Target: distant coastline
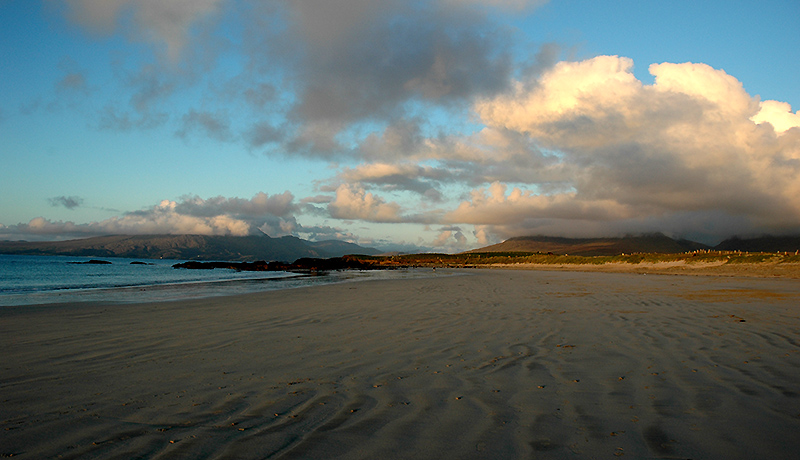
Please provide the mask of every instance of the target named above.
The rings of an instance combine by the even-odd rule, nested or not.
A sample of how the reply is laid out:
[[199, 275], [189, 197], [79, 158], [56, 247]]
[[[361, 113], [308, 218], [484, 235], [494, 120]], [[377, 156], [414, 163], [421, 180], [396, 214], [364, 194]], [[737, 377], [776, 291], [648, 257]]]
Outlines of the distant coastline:
[[[671, 238], [660, 233], [651, 234], [616, 238], [569, 238], [545, 236], [533, 236], [512, 238], [495, 245], [456, 254], [433, 253], [380, 255], [377, 250], [343, 242], [310, 242], [293, 237], [273, 238], [266, 235], [244, 237], [187, 235], [111, 236], [59, 242], [0, 242], [0, 253], [27, 255], [39, 254], [99, 257], [119, 257], [164, 258], [193, 261], [180, 267], [197, 269], [226, 268], [241, 271], [299, 270], [304, 271], [359, 270], [421, 267], [480, 268], [498, 268], [676, 274], [800, 278], [800, 236], [765, 236], [754, 238], [729, 238], [713, 248], [696, 242]], [[215, 261], [200, 264], [194, 261]]]

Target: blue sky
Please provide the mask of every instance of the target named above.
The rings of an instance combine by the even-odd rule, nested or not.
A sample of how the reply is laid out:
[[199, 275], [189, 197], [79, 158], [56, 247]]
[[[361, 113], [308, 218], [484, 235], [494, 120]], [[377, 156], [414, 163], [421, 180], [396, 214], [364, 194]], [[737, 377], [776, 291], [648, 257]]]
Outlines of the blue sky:
[[800, 4], [795, 1], [615, 2], [508, 0], [278, 0], [261, 2], [134, 0], [0, 0], [0, 160], [0, 239], [67, 239], [114, 233], [290, 234], [309, 239], [342, 239], [383, 249], [461, 251], [520, 235], [607, 236], [656, 231], [713, 243], [731, 235], [800, 232], [800, 84]]

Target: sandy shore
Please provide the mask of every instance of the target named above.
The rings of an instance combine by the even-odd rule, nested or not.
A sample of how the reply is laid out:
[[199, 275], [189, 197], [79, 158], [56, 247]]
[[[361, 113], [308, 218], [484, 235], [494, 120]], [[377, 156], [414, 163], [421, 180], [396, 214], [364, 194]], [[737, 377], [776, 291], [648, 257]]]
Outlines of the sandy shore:
[[792, 263], [773, 263], [769, 262], [757, 263], [747, 263], [703, 262], [687, 263], [684, 259], [679, 261], [651, 263], [647, 262], [637, 263], [573, 264], [534, 264], [530, 263], [510, 264], [476, 265], [475, 268], [504, 268], [555, 271], [571, 271], [650, 274], [738, 277], [779, 278], [800, 279], [800, 264]]
[[523, 270], [473, 270], [455, 277], [439, 270], [429, 279], [360, 282], [222, 298], [122, 306], [80, 304], [0, 309], [0, 455], [24, 458], [345, 458], [349, 459], [666, 458], [722, 459], [793, 458], [800, 448], [800, 282], [792, 279], [675, 276]]

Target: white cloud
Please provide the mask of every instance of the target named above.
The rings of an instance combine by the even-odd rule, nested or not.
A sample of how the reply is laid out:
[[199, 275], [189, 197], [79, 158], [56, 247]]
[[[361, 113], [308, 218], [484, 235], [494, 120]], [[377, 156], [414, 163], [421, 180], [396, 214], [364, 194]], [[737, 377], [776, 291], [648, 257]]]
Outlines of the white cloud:
[[783, 102], [768, 100], [760, 103], [760, 109], [758, 113], [750, 119], [757, 124], [770, 123], [777, 133], [783, 133], [792, 128], [800, 127], [800, 114], [791, 112], [791, 104]]
[[640, 104], [631, 104], [641, 85], [631, 72], [633, 60], [611, 56], [601, 56], [596, 58], [580, 62], [561, 62], [534, 82], [516, 82], [512, 91], [500, 96], [480, 101], [475, 106], [476, 111], [488, 126], [505, 128], [514, 131], [525, 133], [533, 137], [547, 137], [551, 124], [580, 117], [595, 118], [604, 118], [621, 110], [621, 115], [628, 117], [637, 113], [631, 111], [641, 109]]
[[371, 193], [367, 192], [362, 188], [346, 184], [343, 184], [337, 188], [335, 199], [328, 204], [328, 209], [332, 217], [339, 219], [351, 219], [385, 223], [401, 221], [400, 210], [400, 206], [395, 203], [388, 203], [379, 197]]
[[656, 91], [669, 94], [679, 94], [688, 96], [696, 103], [709, 102], [703, 108], [705, 117], [714, 117], [720, 121], [729, 122], [740, 119], [743, 115], [749, 118], [758, 108], [757, 101], [744, 91], [742, 83], [722, 70], [715, 69], [705, 64], [688, 62], [680, 64], [671, 63], [653, 64], [649, 67], [650, 73], [655, 76], [655, 83], [651, 88]]
[[[656, 80], [648, 86], [632, 75], [633, 61], [615, 56], [601, 56], [581, 62], [561, 62], [537, 77], [515, 83], [507, 93], [478, 101], [474, 107], [485, 127], [470, 136], [414, 140], [418, 153], [401, 156], [393, 163], [387, 154], [380, 161], [343, 169], [335, 179], [351, 183], [337, 190], [336, 206], [328, 206], [332, 217], [387, 222], [473, 224], [475, 237], [482, 245], [504, 237], [541, 232], [577, 236], [663, 231], [678, 235], [698, 234], [709, 240], [739, 232], [785, 231], [800, 227], [800, 130], [792, 129], [796, 116], [787, 105], [751, 97], [736, 78], [704, 64], [657, 64], [649, 67]], [[473, 186], [470, 196], [448, 211], [428, 210], [415, 215], [401, 214], [399, 204], [387, 203], [366, 191], [371, 187], [422, 193], [428, 188], [438, 191], [443, 183]], [[432, 246], [441, 246], [455, 235], [442, 232]], [[411, 158], [436, 162], [436, 167], [412, 162]], [[427, 210], [423, 193], [418, 208]]]
[[460, 252], [469, 249], [469, 244], [467, 239], [458, 227], [447, 227], [440, 229], [440, 232], [437, 236], [430, 244], [431, 247], [437, 250], [444, 250], [448, 252]]
[[217, 215], [205, 217], [200, 217], [182, 214], [175, 211], [178, 205], [175, 201], [165, 200], [146, 211], [132, 213], [98, 222], [94, 222], [83, 224], [76, 224], [72, 222], [52, 221], [39, 217], [33, 219], [27, 224], [20, 224], [16, 226], [9, 226], [10, 233], [41, 235], [57, 235], [90, 236], [106, 234], [188, 234], [244, 236], [251, 232], [252, 226], [249, 222], [226, 215]]
[[497, 225], [513, 225], [532, 219], [598, 220], [604, 221], [627, 218], [631, 216], [630, 208], [613, 200], [583, 200], [574, 193], [568, 193], [552, 195], [541, 195], [515, 187], [507, 194], [507, 185], [496, 182], [485, 189], [472, 190], [469, 201], [464, 201], [454, 210], [446, 214], [444, 218], [446, 222], [482, 225], [490, 224]]
[[[595, 222], [616, 219], [652, 219], [698, 212], [744, 218], [763, 230], [800, 226], [800, 130], [787, 129], [798, 122], [788, 105], [769, 101], [761, 102], [746, 93], [740, 81], [722, 71], [703, 64], [660, 64], [649, 66], [656, 82], [646, 86], [633, 76], [631, 59], [609, 56], [601, 56], [581, 62], [561, 62], [534, 80], [517, 82], [509, 93], [479, 101], [474, 108], [488, 128], [498, 133], [514, 132], [527, 136], [541, 148], [554, 154], [558, 164], [548, 166], [567, 181], [574, 193], [539, 194], [514, 190], [508, 197], [498, 192], [500, 185], [494, 184], [490, 193], [479, 191], [447, 216], [449, 221], [499, 225], [523, 222], [524, 218], [588, 219]], [[530, 185], [538, 185], [541, 178], [532, 175]]]
[[188, 234], [245, 236], [251, 232], [252, 227], [249, 222], [224, 214], [200, 217], [177, 212], [178, 205], [175, 201], [164, 200], [158, 205], [145, 212], [131, 213], [119, 218], [113, 218], [99, 223], [98, 226], [112, 233], [125, 234]]
[[475, 225], [474, 228], [473, 234], [475, 237], [479, 246], [481, 247], [490, 246], [488, 245], [499, 243], [500, 241], [493, 238], [492, 232], [492, 228], [490, 226], [482, 225]]
[[[297, 210], [293, 195], [288, 192], [271, 196], [262, 192], [250, 199], [218, 197], [206, 199], [198, 197], [185, 197], [181, 201], [163, 200], [157, 205], [144, 210], [131, 212], [98, 222], [79, 224], [73, 222], [51, 221], [40, 216], [28, 222], [4, 227], [0, 234], [16, 239], [29, 235], [56, 235], [89, 236], [108, 234], [188, 234], [244, 236], [261, 230], [274, 237], [302, 231], [293, 214]], [[67, 205], [61, 196], [52, 201], [60, 205]]]

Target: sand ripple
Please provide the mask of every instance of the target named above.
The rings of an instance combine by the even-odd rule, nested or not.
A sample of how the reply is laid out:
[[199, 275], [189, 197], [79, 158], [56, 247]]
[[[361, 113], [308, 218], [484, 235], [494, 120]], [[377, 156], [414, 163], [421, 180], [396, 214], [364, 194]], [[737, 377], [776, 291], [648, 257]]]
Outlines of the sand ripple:
[[0, 309], [1, 381], [0, 386], [0, 455], [24, 458], [399, 458], [790, 458], [800, 447], [800, 282], [789, 280], [496, 270], [444, 277], [441, 270], [430, 279], [367, 282], [174, 303], [115, 306], [89, 305]]

